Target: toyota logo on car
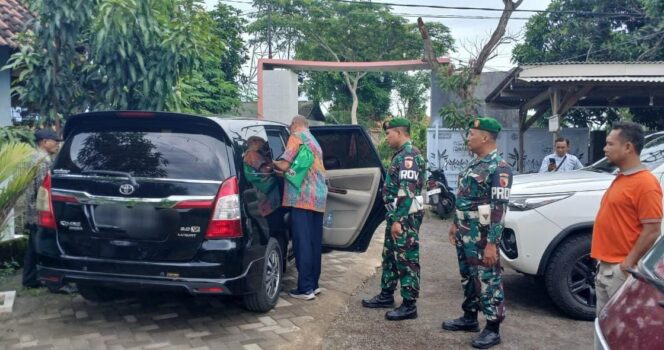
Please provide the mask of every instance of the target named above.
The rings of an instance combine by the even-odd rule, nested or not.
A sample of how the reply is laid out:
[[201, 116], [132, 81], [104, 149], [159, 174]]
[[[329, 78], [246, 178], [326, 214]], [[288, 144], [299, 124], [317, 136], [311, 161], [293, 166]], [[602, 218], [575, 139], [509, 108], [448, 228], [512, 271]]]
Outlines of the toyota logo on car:
[[122, 184], [119, 188], [119, 192], [124, 195], [131, 195], [135, 190], [134, 186], [130, 184]]

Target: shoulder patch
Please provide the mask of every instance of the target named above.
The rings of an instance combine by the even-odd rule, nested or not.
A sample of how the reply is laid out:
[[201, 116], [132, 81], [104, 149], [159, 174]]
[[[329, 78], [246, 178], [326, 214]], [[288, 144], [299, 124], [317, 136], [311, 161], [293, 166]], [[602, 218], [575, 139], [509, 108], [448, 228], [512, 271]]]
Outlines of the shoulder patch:
[[411, 169], [413, 166], [414, 161], [414, 157], [410, 156], [406, 156], [405, 158], [404, 156], [404, 168], [407, 169]]
[[508, 173], [500, 173], [499, 176], [499, 181], [500, 187], [507, 187], [509, 184], [510, 178], [510, 174]]

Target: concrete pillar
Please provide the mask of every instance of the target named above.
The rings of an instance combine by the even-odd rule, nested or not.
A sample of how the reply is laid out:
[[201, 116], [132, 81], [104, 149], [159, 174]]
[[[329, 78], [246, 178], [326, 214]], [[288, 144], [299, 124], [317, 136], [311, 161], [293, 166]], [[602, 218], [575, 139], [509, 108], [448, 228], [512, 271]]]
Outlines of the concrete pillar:
[[295, 72], [288, 70], [265, 70], [263, 73], [263, 113], [264, 119], [288, 124], [298, 112], [298, 76]]
[[[9, 69], [0, 71], [0, 126], [6, 126], [11, 125], [11, 96], [10, 92], [11, 86], [11, 71]], [[4, 66], [9, 58], [10, 54], [10, 48], [7, 46], [0, 46], [0, 67]]]

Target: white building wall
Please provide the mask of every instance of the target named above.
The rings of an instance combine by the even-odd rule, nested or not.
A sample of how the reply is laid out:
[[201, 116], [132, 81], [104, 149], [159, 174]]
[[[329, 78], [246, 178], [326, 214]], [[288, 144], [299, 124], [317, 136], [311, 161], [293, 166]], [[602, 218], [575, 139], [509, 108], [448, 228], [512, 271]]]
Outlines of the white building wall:
[[267, 70], [263, 72], [263, 115], [266, 120], [276, 121], [288, 124], [298, 112], [298, 76], [295, 72], [288, 70]]
[[[427, 169], [436, 169], [443, 167], [450, 187], [455, 189], [459, 172], [463, 171], [471, 160], [472, 156], [467, 149], [460, 131], [444, 128], [429, 128], [427, 134]], [[525, 173], [530, 173], [538, 171], [544, 157], [554, 152], [551, 134], [545, 129], [529, 128], [524, 135], [524, 150], [525, 156], [524, 163]], [[588, 160], [589, 129], [585, 128], [566, 128], [561, 131], [561, 136], [570, 139], [570, 153], [578, 157], [583, 164], [587, 166]], [[512, 167], [515, 173], [518, 148], [518, 128], [503, 128], [498, 137], [497, 142], [498, 150]]]

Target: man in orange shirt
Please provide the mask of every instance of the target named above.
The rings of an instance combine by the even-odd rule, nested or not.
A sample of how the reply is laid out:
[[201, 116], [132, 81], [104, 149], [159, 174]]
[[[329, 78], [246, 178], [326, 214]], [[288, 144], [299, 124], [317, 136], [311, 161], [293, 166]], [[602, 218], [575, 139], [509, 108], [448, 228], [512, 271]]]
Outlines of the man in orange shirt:
[[658, 180], [640, 161], [640, 153], [644, 144], [644, 134], [640, 125], [629, 122], [621, 122], [614, 125], [612, 130], [607, 137], [604, 152], [609, 161], [618, 167], [620, 171], [604, 195], [594, 224], [591, 252], [591, 257], [599, 261], [599, 266], [595, 281], [597, 301], [596, 310], [598, 314], [611, 297], [619, 288], [627, 277], [627, 269], [634, 267], [640, 259], [659, 237], [662, 218], [662, 190]]

